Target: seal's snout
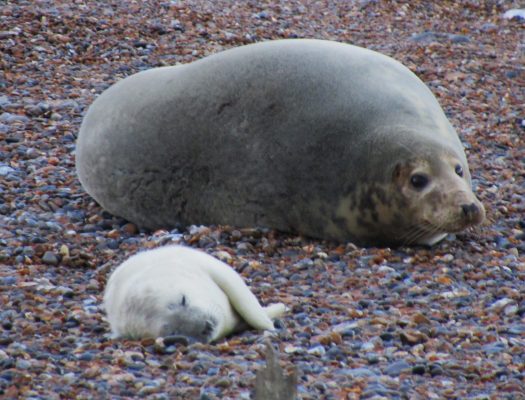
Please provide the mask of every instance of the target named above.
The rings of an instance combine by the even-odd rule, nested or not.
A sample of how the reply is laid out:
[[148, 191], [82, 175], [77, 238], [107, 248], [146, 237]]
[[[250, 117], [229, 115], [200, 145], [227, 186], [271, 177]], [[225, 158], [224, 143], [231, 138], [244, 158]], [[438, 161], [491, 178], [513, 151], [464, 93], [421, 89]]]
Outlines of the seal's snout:
[[472, 204], [464, 204], [461, 206], [464, 216], [468, 219], [472, 219], [472, 217], [479, 213], [479, 209], [475, 203], [470, 203]]
[[473, 202], [469, 204], [462, 204], [461, 206], [463, 217], [465, 221], [471, 224], [477, 224], [482, 222], [484, 218], [484, 211], [482, 206]]

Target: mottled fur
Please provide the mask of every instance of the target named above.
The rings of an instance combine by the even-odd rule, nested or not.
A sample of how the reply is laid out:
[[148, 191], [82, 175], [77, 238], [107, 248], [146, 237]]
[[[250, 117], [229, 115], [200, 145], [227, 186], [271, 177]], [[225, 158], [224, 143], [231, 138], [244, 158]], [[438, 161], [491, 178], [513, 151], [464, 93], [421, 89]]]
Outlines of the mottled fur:
[[[345, 44], [320, 40], [299, 39], [264, 42], [228, 50], [186, 65], [156, 68], [133, 75], [117, 83], [100, 95], [90, 108], [82, 124], [76, 151], [78, 175], [85, 189], [108, 211], [151, 229], [198, 224], [223, 224], [239, 226], [264, 226], [318, 238], [374, 244], [432, 243], [446, 234], [474, 225], [483, 219], [483, 209], [471, 190], [467, 161], [459, 138], [430, 90], [410, 70], [391, 58], [373, 51]], [[433, 183], [424, 192], [405, 191], [410, 180], [410, 165], [427, 165]], [[435, 193], [462, 192], [461, 196], [444, 196], [439, 204], [443, 211], [433, 216], [425, 211], [425, 201], [439, 199], [427, 191]], [[453, 156], [465, 173], [461, 183], [454, 174], [454, 165], [441, 162]], [[479, 210], [474, 217], [462, 213], [463, 206], [474, 204]], [[394, 179], [393, 172], [401, 166], [405, 180]]]

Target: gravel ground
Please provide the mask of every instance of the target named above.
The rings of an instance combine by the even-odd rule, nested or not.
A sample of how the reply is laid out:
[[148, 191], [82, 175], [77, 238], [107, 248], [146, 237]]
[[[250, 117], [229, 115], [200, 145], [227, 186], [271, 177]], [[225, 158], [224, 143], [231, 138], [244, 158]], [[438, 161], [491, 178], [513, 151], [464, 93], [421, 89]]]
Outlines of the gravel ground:
[[[297, 367], [299, 399], [525, 399], [525, 90], [525, 20], [502, 18], [504, 11], [519, 7], [518, 1], [331, 1], [144, 1], [0, 0], [0, 398], [48, 399], [139, 398], [162, 399], [250, 399], [256, 372], [264, 363], [264, 343], [268, 338], [279, 352], [280, 363], [286, 371]], [[121, 78], [147, 68], [189, 62], [223, 49], [263, 40], [299, 37], [331, 39], [364, 46], [387, 54], [406, 64], [430, 86], [458, 131], [466, 147], [476, 189], [489, 214], [483, 227], [448, 238], [434, 248], [360, 248], [280, 234], [271, 230], [224, 227], [191, 227], [182, 232], [146, 232], [103, 211], [80, 187], [74, 168], [75, 140], [84, 111], [99, 93]], [[274, 336], [249, 331], [212, 345], [181, 345], [168, 340], [110, 341], [109, 329], [100, 306], [108, 271], [136, 250], [174, 242], [188, 243], [226, 260], [244, 276], [262, 302], [281, 301], [291, 307]]]

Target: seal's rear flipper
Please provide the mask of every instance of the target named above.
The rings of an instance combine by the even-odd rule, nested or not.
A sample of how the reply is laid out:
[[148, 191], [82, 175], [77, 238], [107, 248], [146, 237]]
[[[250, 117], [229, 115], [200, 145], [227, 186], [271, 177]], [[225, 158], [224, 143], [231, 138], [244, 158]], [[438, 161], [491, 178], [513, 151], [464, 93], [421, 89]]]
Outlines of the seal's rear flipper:
[[273, 320], [274, 319], [281, 317], [287, 310], [286, 306], [282, 303], [274, 303], [264, 307], [264, 309], [268, 317]]
[[277, 316], [283, 314], [286, 307], [282, 304], [277, 304], [269, 306], [269, 311], [263, 308], [256, 297], [251, 291], [239, 274], [230, 266], [203, 252], [207, 256], [205, 261], [199, 265], [208, 273], [211, 278], [221, 289], [227, 296], [231, 304], [241, 318], [251, 327], [261, 330], [272, 330], [274, 327], [271, 319], [273, 315]]

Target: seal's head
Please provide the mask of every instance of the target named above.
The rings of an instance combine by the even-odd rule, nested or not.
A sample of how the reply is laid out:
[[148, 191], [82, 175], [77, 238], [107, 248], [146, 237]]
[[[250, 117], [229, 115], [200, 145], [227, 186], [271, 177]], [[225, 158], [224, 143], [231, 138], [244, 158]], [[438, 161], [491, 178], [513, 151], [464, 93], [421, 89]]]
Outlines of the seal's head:
[[[178, 302], [169, 302], [166, 306], [168, 312], [160, 331], [160, 336], [170, 336], [181, 337], [185, 339], [190, 343], [197, 342], [207, 343], [213, 340], [217, 335], [217, 331], [220, 329], [217, 316], [209, 309], [214, 306], [213, 302], [206, 304], [200, 304], [195, 295], [191, 296], [181, 293]], [[222, 313], [222, 310], [214, 310], [219, 312]]]
[[472, 192], [470, 174], [466, 162], [452, 151], [448, 151], [443, 147], [440, 151], [434, 148], [429, 152], [422, 152], [418, 156], [397, 163], [394, 167], [392, 173], [392, 182], [393, 190], [397, 191], [398, 212], [405, 222], [410, 221], [412, 226], [406, 227], [404, 233], [398, 237], [401, 243], [413, 243], [431, 245], [445, 237], [447, 233], [455, 233], [480, 223], [484, 220], [485, 212], [484, 207]]
[[[470, 174], [465, 156], [459, 143], [451, 146], [447, 141], [431, 139], [427, 136], [419, 138], [415, 135], [404, 137], [398, 133], [384, 137], [382, 142], [374, 142], [364, 154], [365, 160], [361, 160], [354, 170], [360, 173], [358, 179], [349, 186], [344, 196], [339, 199], [331, 221], [326, 227], [326, 234], [335, 238], [345, 236], [354, 241], [364, 244], [399, 245], [418, 244], [431, 245], [444, 238], [446, 234], [458, 232], [482, 222], [485, 215], [485, 209], [472, 192]], [[359, 168], [364, 164], [368, 168]]]

